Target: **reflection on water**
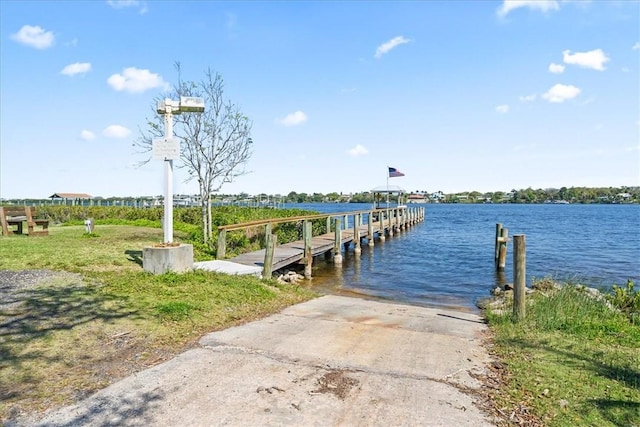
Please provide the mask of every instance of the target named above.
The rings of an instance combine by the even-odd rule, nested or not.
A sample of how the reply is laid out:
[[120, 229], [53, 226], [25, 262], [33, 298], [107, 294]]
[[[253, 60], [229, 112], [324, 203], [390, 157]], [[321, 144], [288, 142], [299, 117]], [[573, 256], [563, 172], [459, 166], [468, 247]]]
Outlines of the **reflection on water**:
[[[312, 286], [320, 292], [348, 294], [421, 305], [474, 308], [477, 299], [488, 296], [492, 287], [512, 282], [512, 242], [508, 246], [506, 272], [496, 272], [494, 266], [494, 246], [495, 224], [499, 222], [509, 229], [509, 234], [527, 234], [527, 279], [550, 277], [560, 280], [572, 280], [592, 286], [607, 288], [614, 284], [624, 284], [629, 277], [640, 283], [640, 205], [437, 205], [426, 205], [426, 217], [425, 221], [393, 236], [384, 242], [376, 241], [374, 247], [363, 244], [361, 257], [356, 257], [352, 248], [343, 253], [343, 264], [339, 268], [319, 257], [314, 262]], [[368, 209], [368, 205], [346, 204], [290, 205], [323, 212], [339, 212]]]

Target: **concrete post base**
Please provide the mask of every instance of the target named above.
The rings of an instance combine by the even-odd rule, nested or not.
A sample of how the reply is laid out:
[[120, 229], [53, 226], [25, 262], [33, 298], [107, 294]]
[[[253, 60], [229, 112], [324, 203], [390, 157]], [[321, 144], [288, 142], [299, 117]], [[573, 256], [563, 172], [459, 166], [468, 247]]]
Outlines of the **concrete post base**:
[[145, 271], [155, 274], [162, 274], [170, 271], [179, 273], [193, 270], [193, 246], [189, 244], [180, 244], [179, 246], [155, 247], [145, 247], [143, 250], [143, 267]]

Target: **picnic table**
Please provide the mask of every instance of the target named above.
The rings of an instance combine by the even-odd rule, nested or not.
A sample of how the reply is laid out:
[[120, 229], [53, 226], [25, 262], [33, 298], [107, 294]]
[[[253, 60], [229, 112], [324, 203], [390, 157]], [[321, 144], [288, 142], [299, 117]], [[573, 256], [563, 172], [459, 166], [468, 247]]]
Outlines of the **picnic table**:
[[[24, 234], [24, 223], [26, 222], [29, 236], [44, 236], [48, 235], [48, 229], [49, 219], [39, 219], [35, 218], [35, 208], [27, 206], [13, 207], [15, 206], [5, 206], [0, 208], [0, 223], [2, 230], [2, 235], [7, 236], [11, 234]], [[36, 227], [40, 227], [40, 229], [36, 231]]]

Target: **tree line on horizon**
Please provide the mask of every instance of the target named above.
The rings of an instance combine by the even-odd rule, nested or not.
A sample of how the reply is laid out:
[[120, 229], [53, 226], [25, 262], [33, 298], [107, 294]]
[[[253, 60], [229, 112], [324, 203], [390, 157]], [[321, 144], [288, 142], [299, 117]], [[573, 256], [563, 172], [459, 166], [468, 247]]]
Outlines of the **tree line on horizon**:
[[[640, 203], [640, 187], [568, 187], [541, 189], [526, 188], [518, 190], [514, 189], [509, 192], [498, 191], [494, 192], [484, 192], [472, 191], [446, 194], [440, 191], [434, 192], [429, 192], [425, 190], [418, 190], [407, 192], [403, 197], [404, 201], [410, 195], [421, 195], [429, 202], [450, 203], [538, 203], [566, 201], [572, 203]], [[284, 202], [293, 203], [332, 203], [341, 202], [364, 203], [373, 203], [374, 194], [370, 192], [361, 192], [353, 194], [346, 194], [334, 192], [325, 194], [319, 193], [306, 194], [293, 191], [284, 197]], [[390, 200], [396, 202], [398, 195], [391, 195]], [[255, 196], [264, 198], [275, 197], [264, 194]]]
[[[574, 203], [640, 203], [640, 186], [620, 187], [563, 187], [559, 189], [514, 189], [509, 192], [481, 192], [475, 191], [444, 194], [441, 190], [430, 194], [427, 190], [417, 190], [409, 192], [403, 195], [403, 200], [412, 195], [424, 195], [429, 202], [450, 203], [538, 203], [564, 201]], [[271, 201], [281, 203], [336, 203], [340, 202], [363, 203], [373, 203], [373, 194], [367, 191], [351, 194], [332, 192], [326, 194], [322, 193], [308, 193], [292, 191], [285, 196], [279, 194], [271, 195], [264, 193], [253, 195], [247, 193], [233, 194], [219, 194], [213, 197], [213, 204], [231, 201], [253, 200], [257, 202], [262, 201]], [[33, 198], [6, 199], [0, 198], [0, 204], [36, 204], [44, 200]], [[95, 200], [112, 201], [126, 201], [145, 200], [153, 197], [112, 196], [114, 197], [94, 197]], [[397, 202], [397, 195], [391, 195], [390, 201]]]

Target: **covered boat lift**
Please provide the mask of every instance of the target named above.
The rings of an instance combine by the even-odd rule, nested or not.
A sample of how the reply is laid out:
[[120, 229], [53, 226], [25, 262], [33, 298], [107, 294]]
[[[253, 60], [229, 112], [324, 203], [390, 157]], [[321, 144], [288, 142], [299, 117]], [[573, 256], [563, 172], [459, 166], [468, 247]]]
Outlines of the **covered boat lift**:
[[[404, 189], [396, 185], [382, 185], [384, 186], [379, 186], [371, 190], [373, 197], [373, 208], [377, 209], [390, 207], [401, 207], [405, 205], [405, 201], [403, 195], [407, 193]], [[390, 196], [396, 196], [397, 200], [397, 205], [393, 206], [390, 202]]]

